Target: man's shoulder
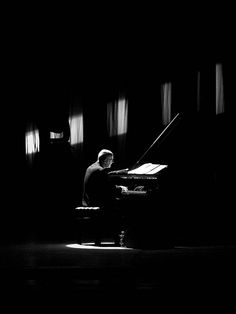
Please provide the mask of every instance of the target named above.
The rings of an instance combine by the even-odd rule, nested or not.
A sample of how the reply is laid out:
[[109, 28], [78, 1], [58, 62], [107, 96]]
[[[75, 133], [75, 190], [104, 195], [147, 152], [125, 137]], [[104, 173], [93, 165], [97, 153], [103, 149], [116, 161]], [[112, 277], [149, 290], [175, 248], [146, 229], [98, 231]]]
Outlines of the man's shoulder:
[[89, 172], [96, 171], [100, 171], [104, 169], [99, 165], [100, 164], [96, 162], [92, 164], [87, 168], [87, 171], [91, 171]]

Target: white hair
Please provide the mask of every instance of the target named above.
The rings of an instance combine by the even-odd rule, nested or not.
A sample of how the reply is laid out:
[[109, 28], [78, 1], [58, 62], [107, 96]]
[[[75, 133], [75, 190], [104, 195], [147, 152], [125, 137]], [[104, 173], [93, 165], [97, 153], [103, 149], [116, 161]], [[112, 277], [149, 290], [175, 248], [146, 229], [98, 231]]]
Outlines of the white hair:
[[112, 155], [113, 157], [113, 155], [112, 151], [106, 149], [102, 149], [98, 154], [98, 160], [103, 156], [108, 155]]

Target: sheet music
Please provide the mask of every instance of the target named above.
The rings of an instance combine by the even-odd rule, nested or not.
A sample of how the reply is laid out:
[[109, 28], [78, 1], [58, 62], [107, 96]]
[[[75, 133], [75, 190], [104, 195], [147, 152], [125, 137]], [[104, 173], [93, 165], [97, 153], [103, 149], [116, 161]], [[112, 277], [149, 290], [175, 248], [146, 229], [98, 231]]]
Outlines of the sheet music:
[[127, 172], [129, 173], [127, 174], [155, 174], [157, 173], [163, 169], [167, 167], [167, 165], [154, 164], [150, 163], [146, 163], [135, 169]]
[[157, 165], [157, 167], [147, 173], [150, 174], [155, 174], [162, 170], [162, 169], [167, 168], [167, 165]]

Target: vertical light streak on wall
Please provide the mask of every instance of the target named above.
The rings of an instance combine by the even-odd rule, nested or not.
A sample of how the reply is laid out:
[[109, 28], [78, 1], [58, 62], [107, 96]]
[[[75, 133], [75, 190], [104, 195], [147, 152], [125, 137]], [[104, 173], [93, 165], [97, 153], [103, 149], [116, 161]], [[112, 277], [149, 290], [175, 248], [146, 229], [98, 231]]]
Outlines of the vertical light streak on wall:
[[125, 134], [127, 133], [127, 129], [128, 113], [128, 104], [126, 100], [124, 99], [119, 99], [117, 105], [117, 133], [118, 135]]
[[25, 150], [26, 156], [29, 162], [32, 163], [33, 161], [34, 156], [40, 149], [39, 131], [38, 129], [34, 129], [31, 125], [26, 131], [25, 136]]
[[197, 74], [197, 112], [201, 111], [200, 110], [200, 71], [198, 71]]
[[122, 135], [127, 133], [128, 123], [128, 101], [123, 98], [119, 98], [118, 102], [113, 103], [115, 104], [109, 103], [107, 106], [107, 123], [108, 133], [110, 137], [118, 135]]
[[108, 132], [109, 136], [116, 140], [117, 148], [118, 153], [119, 151], [119, 157], [120, 161], [125, 158], [125, 154], [126, 136], [128, 128], [128, 103], [126, 99], [124, 98], [119, 98], [117, 102], [113, 103], [114, 104], [110, 103], [107, 105], [107, 124]]
[[171, 120], [171, 94], [172, 88], [171, 83], [166, 83], [161, 86], [161, 93], [162, 111], [162, 119], [163, 125], [167, 125]]
[[70, 143], [73, 147], [73, 145], [82, 144], [84, 140], [84, 136], [83, 132], [84, 128], [83, 121], [83, 115], [81, 112], [80, 114], [72, 116], [69, 117], [70, 133]]
[[216, 64], [216, 115], [224, 112], [224, 98], [223, 81], [223, 76], [222, 65], [220, 64]]

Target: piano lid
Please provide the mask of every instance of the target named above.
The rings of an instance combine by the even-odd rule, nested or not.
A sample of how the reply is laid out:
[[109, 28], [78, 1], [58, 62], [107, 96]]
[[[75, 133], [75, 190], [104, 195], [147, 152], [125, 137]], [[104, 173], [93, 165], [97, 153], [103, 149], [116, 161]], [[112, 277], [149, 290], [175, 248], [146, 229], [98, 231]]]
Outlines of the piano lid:
[[[129, 171], [133, 171], [135, 169], [140, 166], [141, 162], [150, 150], [155, 146], [161, 143], [173, 130], [180, 116], [180, 113], [177, 113], [173, 119], [170, 122], [158, 136], [154, 141], [135, 163], [132, 167], [130, 167]], [[161, 165], [165, 167], [166, 165]]]

